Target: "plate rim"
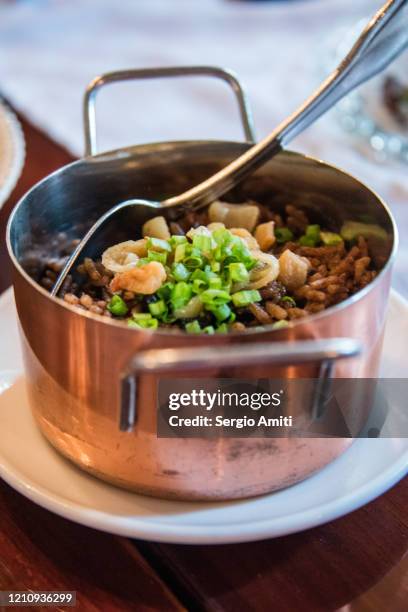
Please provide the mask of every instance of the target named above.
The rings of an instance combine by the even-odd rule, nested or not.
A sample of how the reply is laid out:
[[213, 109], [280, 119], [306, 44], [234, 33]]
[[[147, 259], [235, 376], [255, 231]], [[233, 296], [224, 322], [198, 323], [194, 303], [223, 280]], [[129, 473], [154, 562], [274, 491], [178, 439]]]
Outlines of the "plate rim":
[[[363, 506], [381, 495], [407, 475], [408, 471], [408, 449], [375, 477], [354, 490], [343, 496], [307, 510], [280, 517], [256, 521], [214, 525], [193, 525], [173, 524], [166, 519], [157, 521], [147, 517], [118, 516], [93, 508], [85, 507], [75, 501], [67, 501], [59, 495], [25, 477], [19, 470], [10, 465], [8, 461], [0, 456], [0, 476], [14, 489], [38, 505], [62, 517], [92, 528], [122, 536], [166, 543], [193, 544], [216, 544], [239, 543], [277, 537], [309, 529], [336, 519]], [[390, 296], [408, 310], [408, 301], [393, 289]], [[0, 295], [0, 307], [13, 297], [10, 289]], [[356, 440], [353, 444], [376, 443], [379, 440]], [[65, 459], [68, 469], [79, 470]], [[203, 506], [203, 502], [197, 502], [197, 510]], [[219, 502], [218, 506], [235, 502]], [[114, 488], [106, 482], [103, 486]], [[382, 439], [382, 444], [387, 443], [387, 439]], [[262, 498], [275, 495], [271, 493]], [[44, 438], [43, 444], [49, 444]], [[245, 499], [236, 503], [245, 503]]]
[[22, 173], [24, 167], [26, 156], [26, 145], [22, 127], [16, 115], [10, 108], [8, 104], [0, 97], [0, 114], [4, 120], [9, 129], [10, 139], [13, 149], [12, 160], [4, 183], [0, 187], [0, 209], [8, 199], [16, 185]]
[[[120, 517], [92, 508], [86, 508], [75, 502], [67, 502], [54, 493], [47, 490], [43, 487], [19, 477], [20, 472], [7, 466], [7, 461], [0, 460], [0, 477], [14, 489], [38, 505], [60, 516], [91, 528], [117, 535], [165, 543], [192, 544], [217, 544], [240, 543], [278, 537], [310, 529], [344, 516], [379, 497], [407, 475], [408, 471], [408, 449], [383, 472], [354, 491], [342, 497], [306, 511], [293, 513], [288, 517], [272, 518], [248, 523], [242, 522], [234, 523], [232, 527], [224, 524], [207, 526], [176, 525], [162, 521], [153, 523], [149, 518]], [[197, 509], [203, 504], [197, 501]], [[272, 493], [261, 497], [274, 496]], [[80, 469], [69, 465], [68, 468]], [[236, 503], [245, 503], [245, 499]], [[373, 444], [378, 440], [370, 440]], [[109, 483], [101, 483], [109, 487]]]

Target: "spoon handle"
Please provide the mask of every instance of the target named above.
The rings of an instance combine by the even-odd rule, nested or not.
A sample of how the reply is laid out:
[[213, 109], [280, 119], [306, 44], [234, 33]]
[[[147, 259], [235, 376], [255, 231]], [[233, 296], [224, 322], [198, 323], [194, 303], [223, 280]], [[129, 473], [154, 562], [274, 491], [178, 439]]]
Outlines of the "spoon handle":
[[169, 208], [187, 203], [189, 210], [197, 209], [218, 198], [276, 154], [295, 137], [302, 132], [352, 90], [386, 68], [404, 49], [408, 44], [408, 0], [388, 0], [369, 22], [347, 55], [337, 67], [312, 95], [291, 115], [266, 137], [220, 171], [198, 185], [178, 196], [165, 200], [162, 205]]

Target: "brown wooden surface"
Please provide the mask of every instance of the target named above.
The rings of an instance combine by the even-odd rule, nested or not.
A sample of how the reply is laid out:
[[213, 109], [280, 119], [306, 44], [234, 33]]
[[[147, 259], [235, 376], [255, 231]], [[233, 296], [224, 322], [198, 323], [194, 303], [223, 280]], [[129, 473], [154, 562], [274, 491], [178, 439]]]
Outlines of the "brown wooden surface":
[[77, 608], [85, 612], [136, 610], [166, 610], [171, 611], [184, 609], [131, 543], [126, 540], [83, 527], [52, 514], [27, 500], [0, 481], [0, 590], [62, 590], [77, 591]]
[[[173, 586], [178, 585], [180, 590], [200, 602], [201, 609], [213, 612], [226, 610], [237, 612], [249, 610], [304, 611], [320, 612], [340, 608], [372, 587], [401, 559], [408, 547], [408, 486], [405, 480], [377, 500], [345, 517], [317, 528], [277, 539], [245, 544], [197, 547], [151, 544], [143, 550], [151, 562]], [[405, 583], [400, 582], [401, 591], [408, 588], [408, 577], [405, 572]], [[397, 597], [387, 610], [397, 612]], [[408, 599], [404, 607], [408, 610]]]
[[[222, 546], [183, 546], [135, 543], [78, 526], [37, 507], [2, 483], [0, 487], [0, 589], [77, 589], [81, 610], [164, 610], [181, 609], [180, 601], [190, 610], [232, 611], [331, 611], [355, 600], [346, 610], [380, 612], [387, 610], [398, 612], [408, 608], [406, 562], [398, 563], [408, 549], [408, 480], [406, 479], [378, 499], [348, 516], [318, 528], [278, 539], [246, 544]], [[69, 154], [24, 120], [23, 124], [27, 145], [27, 159], [23, 175], [9, 201], [0, 212], [0, 292], [10, 284], [10, 268], [3, 239], [6, 220], [13, 205], [28, 188], [54, 169], [73, 160]]]

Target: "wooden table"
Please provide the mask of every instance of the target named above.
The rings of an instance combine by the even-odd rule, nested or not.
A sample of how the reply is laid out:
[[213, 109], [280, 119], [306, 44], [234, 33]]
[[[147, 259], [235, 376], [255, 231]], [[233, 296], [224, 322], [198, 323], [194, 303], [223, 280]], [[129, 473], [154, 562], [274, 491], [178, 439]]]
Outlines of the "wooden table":
[[[150, 610], [271, 611], [326, 611], [338, 609], [379, 612], [387, 610], [397, 612], [408, 609], [408, 556], [403, 558], [408, 548], [408, 479], [405, 479], [377, 500], [341, 519], [302, 533], [276, 539], [239, 545], [199, 546], [153, 544], [108, 535], [78, 525], [54, 515], [30, 502], [0, 481], [0, 590], [77, 590], [78, 609], [82, 611], [95, 610]], [[27, 142], [27, 159], [23, 175], [10, 199], [0, 212], [0, 293], [11, 284], [10, 267], [4, 243], [5, 224], [12, 206], [27, 189], [48, 173], [72, 160], [70, 154], [20, 117]]]

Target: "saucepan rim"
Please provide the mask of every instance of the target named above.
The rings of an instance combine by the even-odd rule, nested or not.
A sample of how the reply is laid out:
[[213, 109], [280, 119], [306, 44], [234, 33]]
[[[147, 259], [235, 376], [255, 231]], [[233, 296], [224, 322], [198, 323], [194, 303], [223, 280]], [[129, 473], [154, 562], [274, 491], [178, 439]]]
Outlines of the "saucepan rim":
[[[186, 334], [179, 330], [160, 329], [152, 330], [140, 330], [133, 328], [125, 328], [122, 322], [77, 308], [61, 299], [53, 296], [30, 276], [23, 268], [15, 255], [11, 242], [11, 229], [17, 212], [28, 196], [33, 193], [43, 184], [53, 177], [85, 161], [96, 161], [107, 157], [119, 158], [126, 154], [127, 156], [143, 149], [151, 149], [158, 145], [167, 146], [191, 144], [193, 142], [197, 144], [210, 145], [215, 143], [237, 145], [243, 145], [248, 143], [236, 141], [204, 140], [196, 141], [186, 141], [155, 142], [117, 149], [78, 159], [60, 168], [49, 174], [34, 185], [22, 196], [13, 209], [8, 220], [6, 232], [6, 242], [9, 255], [14, 267], [33, 288], [45, 297], [52, 301], [59, 307], [64, 308], [77, 315], [86, 317], [98, 323], [126, 329], [128, 333], [160, 334], [161, 337], [172, 337]], [[392, 266], [395, 260], [399, 241], [398, 232], [395, 220], [389, 207], [381, 197], [370, 187], [350, 173], [332, 164], [305, 154], [284, 149], [279, 155], [283, 154], [307, 160], [343, 174], [359, 185], [363, 189], [368, 190], [378, 201], [382, 206], [387, 214], [391, 224], [393, 243], [387, 262], [373, 281], [343, 301], [320, 312], [308, 315], [307, 323], [316, 322], [333, 315], [359, 301], [379, 284]], [[272, 330], [271, 325], [262, 328], [248, 328], [244, 331], [234, 332], [233, 336], [238, 338], [258, 336], [266, 333], [288, 331], [306, 322], [302, 319], [294, 319], [289, 328]], [[202, 340], [202, 336], [188, 335], [190, 341]], [[221, 339], [232, 335], [228, 332], [221, 334], [217, 334], [217, 338]]]

